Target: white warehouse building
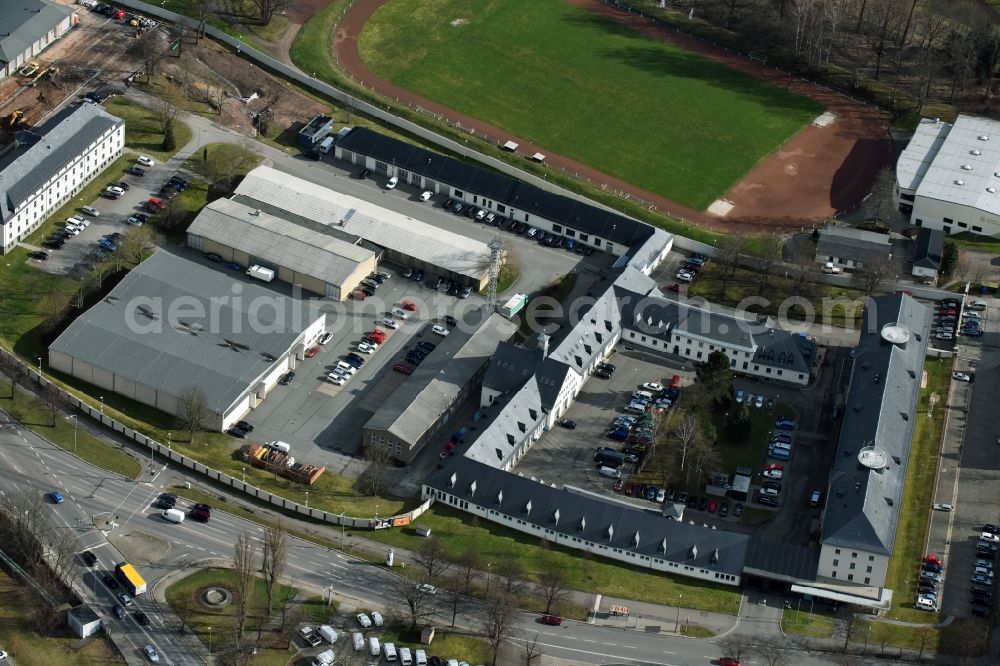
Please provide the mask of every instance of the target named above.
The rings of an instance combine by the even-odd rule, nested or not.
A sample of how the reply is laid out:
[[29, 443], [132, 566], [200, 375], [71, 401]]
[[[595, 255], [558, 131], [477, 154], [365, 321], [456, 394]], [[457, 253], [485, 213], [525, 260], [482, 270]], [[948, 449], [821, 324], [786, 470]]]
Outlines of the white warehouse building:
[[1000, 121], [960, 114], [953, 124], [934, 119], [922, 119], [908, 145], [897, 161], [894, 200], [900, 210], [909, 215], [912, 225], [943, 231], [947, 234], [968, 232], [979, 235], [1000, 236]]
[[132, 270], [107, 296], [74, 321], [49, 347], [50, 368], [173, 415], [180, 413], [183, 394], [193, 387], [203, 392], [209, 417], [205, 429], [225, 430], [263, 401], [282, 376], [304, 358], [305, 350], [325, 331], [325, 315], [306, 301], [289, 295], [290, 288], [280, 289], [161, 250]]
[[124, 143], [124, 120], [110, 114], [98, 105], [84, 104], [63, 110], [38, 127], [18, 132], [14, 149], [0, 159], [0, 249], [6, 254], [97, 175], [122, 154]]

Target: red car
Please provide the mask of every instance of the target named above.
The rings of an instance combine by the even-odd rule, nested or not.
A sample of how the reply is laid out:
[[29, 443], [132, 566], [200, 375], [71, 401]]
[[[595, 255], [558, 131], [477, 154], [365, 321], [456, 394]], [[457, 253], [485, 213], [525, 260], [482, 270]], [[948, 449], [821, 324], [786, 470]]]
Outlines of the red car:
[[719, 666], [742, 666], [741, 660], [737, 658], [727, 657], [722, 657], [719, 661]]
[[403, 363], [398, 363], [393, 366], [393, 370], [408, 375], [412, 374], [413, 368]]
[[769, 471], [773, 471], [775, 470], [779, 471], [783, 471], [783, 464], [777, 463], [770, 463], [765, 466], [765, 470]]
[[943, 566], [943, 560], [939, 557], [935, 555], [929, 555], [925, 557], [925, 562], [941, 565]]
[[416, 311], [417, 307], [414, 303], [408, 300], [403, 300], [402, 305], [403, 309], [409, 311]]
[[155, 197], [150, 197], [147, 202], [150, 205], [161, 210], [165, 209], [168, 205]]
[[351, 292], [350, 297], [355, 300], [363, 301], [367, 298], [367, 294], [359, 290]]
[[624, 489], [624, 495], [630, 496], [633, 494], [634, 488], [633, 482], [630, 481], [625, 484]]
[[714, 500], [710, 500], [708, 504], [707, 510], [711, 513], [715, 513], [718, 507], [718, 503]]
[[678, 292], [679, 294], [680, 288], [680, 284], [676, 283], [671, 283], [673, 284], [668, 285], [667, 290], [673, 292]]
[[958, 314], [957, 310], [953, 309], [942, 309], [940, 310], [939, 311], [939, 315], [946, 316], [951, 315], [953, 316]]
[[673, 375], [670, 384], [670, 388], [675, 389], [680, 388], [681, 377], [678, 375]]
[[306, 350], [305, 356], [309, 358], [314, 357], [319, 351], [319, 346], [313, 346]]
[[553, 626], [560, 626], [564, 620], [559, 616], [547, 615], [542, 615], [539, 619], [540, 623]]

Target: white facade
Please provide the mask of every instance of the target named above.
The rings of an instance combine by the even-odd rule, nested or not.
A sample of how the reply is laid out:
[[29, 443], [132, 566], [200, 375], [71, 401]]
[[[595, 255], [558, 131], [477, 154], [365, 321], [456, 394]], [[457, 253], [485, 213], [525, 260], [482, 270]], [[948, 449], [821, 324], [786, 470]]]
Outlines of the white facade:
[[[76, 194], [96, 176], [121, 155], [124, 147], [124, 124], [120, 123], [108, 130], [78, 153], [69, 157], [64, 165], [27, 198], [15, 207], [13, 211], [5, 211], [0, 225], [0, 235], [2, 239], [2, 250], [4, 255], [31, 233], [55, 211]], [[33, 150], [45, 141], [44, 139], [29, 150]]]
[[976, 208], [941, 200], [936, 200], [917, 195], [914, 202], [910, 222], [915, 226], [941, 230], [948, 234], [968, 232], [980, 235], [1000, 236], [1000, 215]]
[[589, 552], [602, 557], [626, 563], [647, 570], [663, 572], [730, 586], [740, 586], [740, 577], [691, 565], [649, 556], [623, 548], [618, 548], [576, 537], [572, 537], [546, 526], [542, 526], [526, 519], [524, 515], [514, 516], [470, 502], [465, 498], [452, 495], [439, 490], [435, 490], [425, 485], [422, 489], [422, 499], [432, 498], [436, 501], [451, 505], [490, 521], [563, 547]]
[[0, 63], [0, 79], [15, 75], [20, 68], [25, 65], [69, 30], [74, 23], [75, 16], [69, 15], [57, 19], [50, 29], [28, 45], [24, 50], [16, 54], [9, 54], [10, 62]]
[[829, 545], [822, 545], [817, 573], [817, 580], [824, 580], [851, 583], [858, 585], [879, 588], [884, 587], [889, 560], [887, 555]]

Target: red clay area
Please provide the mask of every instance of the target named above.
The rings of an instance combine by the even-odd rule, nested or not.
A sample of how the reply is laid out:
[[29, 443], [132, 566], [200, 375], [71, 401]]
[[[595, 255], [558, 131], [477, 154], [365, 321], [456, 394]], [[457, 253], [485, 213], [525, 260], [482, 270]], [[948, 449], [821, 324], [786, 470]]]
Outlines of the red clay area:
[[523, 154], [545, 153], [550, 166], [559, 167], [655, 204], [658, 211], [716, 230], [756, 232], [783, 231], [820, 221], [861, 201], [878, 171], [889, 159], [885, 117], [875, 110], [853, 102], [827, 90], [762, 67], [735, 54], [728, 54], [701, 42], [650, 23], [634, 15], [622, 13], [598, 0], [566, 0], [577, 6], [623, 24], [652, 37], [667, 41], [822, 102], [836, 119], [824, 128], [809, 125], [751, 171], [745, 178], [722, 197], [735, 206], [723, 219], [693, 210], [569, 158], [561, 156], [481, 120], [464, 115], [376, 77], [361, 61], [357, 46], [358, 35], [369, 18], [386, 0], [358, 0], [343, 17], [334, 35], [333, 52], [341, 67], [358, 81], [384, 95], [443, 115], [451, 122], [493, 136], [517, 141]]

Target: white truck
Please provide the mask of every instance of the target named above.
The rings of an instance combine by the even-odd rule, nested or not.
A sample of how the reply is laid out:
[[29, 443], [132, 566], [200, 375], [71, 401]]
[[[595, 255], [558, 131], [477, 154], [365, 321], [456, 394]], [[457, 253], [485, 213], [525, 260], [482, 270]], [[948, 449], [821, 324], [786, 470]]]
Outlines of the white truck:
[[275, 276], [275, 272], [271, 269], [266, 268], [259, 265], [253, 265], [247, 270], [246, 274], [249, 276], [265, 282], [270, 282], [274, 280]]
[[335, 142], [335, 137], [326, 137], [322, 142], [318, 148], [318, 151], [323, 154], [328, 154], [333, 147]]

